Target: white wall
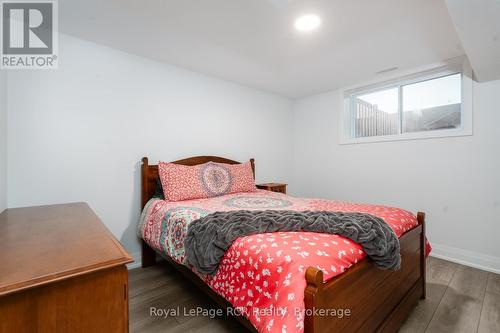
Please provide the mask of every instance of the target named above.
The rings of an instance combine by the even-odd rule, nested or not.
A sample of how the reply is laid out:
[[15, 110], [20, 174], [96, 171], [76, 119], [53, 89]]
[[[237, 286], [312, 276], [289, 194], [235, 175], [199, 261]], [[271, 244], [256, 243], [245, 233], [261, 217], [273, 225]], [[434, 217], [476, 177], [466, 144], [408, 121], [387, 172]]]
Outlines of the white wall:
[[61, 36], [59, 69], [50, 71], [11, 71], [8, 82], [8, 206], [12, 207], [78, 201], [87, 201], [113, 233], [117, 236], [131, 253], [138, 254], [139, 249], [135, 229], [139, 214], [139, 160], [148, 155], [153, 163], [161, 159], [168, 161], [196, 155], [219, 155], [242, 161], [255, 157], [257, 167], [257, 181], [291, 181], [292, 140], [290, 130], [292, 123], [291, 102], [283, 98], [129, 54], [71, 37]]
[[497, 242], [500, 231], [500, 134], [498, 127], [500, 120], [500, 81], [474, 85], [474, 136], [464, 137], [347, 145], [339, 145], [338, 126], [339, 115], [342, 105], [340, 93], [336, 91], [300, 100], [294, 106], [294, 172], [292, 193], [301, 196], [314, 196], [360, 202], [377, 203], [401, 207], [414, 211], [425, 211], [427, 215], [427, 229], [429, 238], [434, 247], [434, 254], [458, 261], [500, 272], [500, 247]]
[[0, 214], [7, 206], [7, 111], [6, 88], [7, 90], [6, 81], [6, 72], [1, 70], [0, 71]]
[[[52, 71], [9, 71], [7, 95], [8, 113], [8, 207], [79, 201], [87, 201], [110, 229], [135, 256], [139, 251], [135, 228], [139, 213], [139, 159], [148, 155], [152, 161], [176, 159], [199, 154], [216, 154], [239, 160], [256, 157], [258, 181], [282, 181], [290, 183], [290, 193], [296, 195], [385, 204], [428, 212], [428, 236], [434, 247], [434, 254], [500, 272], [500, 250], [497, 239], [500, 229], [500, 142], [498, 97], [500, 93], [500, 81], [474, 85], [474, 136], [464, 137], [349, 145], [338, 145], [338, 115], [342, 104], [339, 92], [335, 91], [294, 102], [272, 95], [67, 36], [61, 36], [60, 69]], [[5, 139], [0, 147], [0, 209], [5, 201]], [[5, 130], [5, 115], [0, 113], [0, 128]]]

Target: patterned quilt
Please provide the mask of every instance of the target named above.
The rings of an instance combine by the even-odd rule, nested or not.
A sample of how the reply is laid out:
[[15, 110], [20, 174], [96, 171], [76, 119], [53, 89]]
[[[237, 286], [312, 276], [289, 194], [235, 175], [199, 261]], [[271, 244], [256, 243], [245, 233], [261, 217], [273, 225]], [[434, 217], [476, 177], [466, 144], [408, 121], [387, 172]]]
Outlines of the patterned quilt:
[[[226, 299], [250, 320], [259, 332], [304, 332], [304, 301], [303, 296], [306, 285], [305, 274], [307, 267], [312, 266], [322, 270], [326, 281], [342, 273], [366, 256], [361, 246], [341, 236], [306, 232], [276, 232], [242, 237], [238, 238], [226, 252], [217, 272], [213, 275], [203, 275], [196, 272], [211, 288]], [[181, 264], [186, 265], [184, 245], [188, 225], [193, 221], [216, 211], [255, 210], [292, 210], [299, 211], [314, 210], [368, 213], [384, 219], [393, 229], [398, 237], [418, 224], [416, 217], [406, 210], [377, 205], [359, 204], [327, 200], [296, 198], [277, 193], [257, 189], [255, 192], [231, 194], [213, 198], [174, 202], [152, 199], [147, 204], [142, 214], [138, 229], [139, 236], [153, 248]]]

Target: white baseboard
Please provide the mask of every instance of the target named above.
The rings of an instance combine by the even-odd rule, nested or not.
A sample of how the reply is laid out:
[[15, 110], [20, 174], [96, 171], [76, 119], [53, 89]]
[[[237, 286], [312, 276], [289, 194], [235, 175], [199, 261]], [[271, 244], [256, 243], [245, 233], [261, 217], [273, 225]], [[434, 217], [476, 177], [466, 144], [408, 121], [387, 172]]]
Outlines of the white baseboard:
[[432, 249], [430, 256], [453, 262], [461, 264], [467, 266], [491, 272], [498, 274], [500, 274], [500, 258], [480, 253], [448, 246], [434, 243], [431, 243]]
[[130, 254], [133, 258], [134, 260], [135, 261], [127, 265], [128, 270], [133, 269], [141, 267], [141, 252], [139, 251], [140, 252], [135, 252]]

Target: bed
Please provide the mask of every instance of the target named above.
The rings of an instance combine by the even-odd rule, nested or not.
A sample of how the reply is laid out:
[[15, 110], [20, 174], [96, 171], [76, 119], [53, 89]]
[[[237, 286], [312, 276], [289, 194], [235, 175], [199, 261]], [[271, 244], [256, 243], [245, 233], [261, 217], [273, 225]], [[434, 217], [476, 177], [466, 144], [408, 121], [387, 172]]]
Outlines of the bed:
[[[257, 190], [251, 197], [261, 203], [278, 205], [283, 202], [292, 205], [304, 205], [305, 209], [342, 210], [363, 210], [374, 215], [383, 214], [386, 210], [395, 217], [392, 225], [393, 229], [401, 229], [398, 233], [401, 257], [401, 267], [398, 271], [380, 270], [356, 248], [357, 244], [342, 239], [332, 238], [337, 235], [278, 234], [287, 245], [290, 237], [297, 242], [307, 242], [317, 247], [316, 243], [336, 244], [343, 240], [344, 250], [340, 251], [335, 265], [326, 266], [324, 260], [320, 266], [315, 260], [330, 252], [317, 248], [318, 255], [305, 258], [298, 268], [304, 285], [296, 283], [301, 289], [299, 293], [288, 293], [288, 298], [284, 301], [293, 304], [300, 304], [303, 310], [293, 317], [288, 318], [279, 313], [272, 319], [262, 323], [258, 313], [250, 314], [243, 312], [233, 311], [240, 322], [251, 331], [279, 331], [315, 333], [322, 332], [396, 332], [421, 297], [425, 299], [425, 260], [426, 256], [425, 213], [420, 213], [406, 219], [414, 221], [411, 228], [404, 224], [406, 211], [379, 206], [338, 203], [334, 201], [291, 198], [285, 195]], [[142, 240], [142, 267], [147, 267], [155, 264], [157, 253], [183, 274], [225, 309], [235, 309], [242, 310], [240, 296], [235, 297], [224, 292], [224, 288], [233, 290], [231, 285], [222, 287], [222, 281], [202, 275], [182, 264], [182, 252], [178, 257], [175, 243], [170, 251], [151, 241], [152, 237], [146, 237], [140, 232]], [[148, 158], [143, 158], [141, 172], [141, 199], [143, 211], [141, 223], [156, 211], [183, 208], [186, 204], [177, 205], [153, 198], [156, 192], [159, 171], [157, 165], [149, 165]], [[232, 195], [212, 201], [199, 200], [187, 203], [192, 209], [194, 216], [200, 210], [208, 208], [214, 210], [225, 209], [222, 205], [237, 207], [247, 207], [248, 196]], [[171, 162], [175, 164], [192, 166], [211, 162], [231, 164], [240, 164], [239, 162], [215, 156], [199, 156]], [[250, 295], [273, 305], [272, 293], [267, 301], [263, 295], [268, 291], [260, 285], [257, 289], [259, 296]], [[261, 234], [245, 240], [249, 242], [266, 241]], [[271, 266], [275, 257], [271, 257], [267, 253], [267, 260]], [[222, 270], [222, 265], [219, 271], [235, 275], [230, 269]], [[253, 158], [250, 162], [255, 176], [255, 164]], [[250, 280], [242, 276], [242, 281], [255, 281], [253, 274]], [[245, 242], [239, 240], [239, 244], [234, 246], [245, 247]], [[281, 320], [279, 328], [275, 321]], [[272, 237], [273, 244], [278, 242]], [[264, 259], [263, 268], [267, 264]], [[234, 250], [233, 255], [240, 251]], [[304, 263], [312, 262], [310, 266]]]

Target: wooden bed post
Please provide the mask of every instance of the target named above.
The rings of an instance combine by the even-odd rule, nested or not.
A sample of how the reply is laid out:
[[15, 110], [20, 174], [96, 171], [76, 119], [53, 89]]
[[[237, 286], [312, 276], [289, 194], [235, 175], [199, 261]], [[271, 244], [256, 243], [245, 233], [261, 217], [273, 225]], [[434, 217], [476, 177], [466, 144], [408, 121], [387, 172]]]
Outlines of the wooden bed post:
[[421, 299], [425, 299], [426, 297], [426, 244], [425, 221], [425, 213], [421, 212], [417, 212], [417, 218], [418, 224], [422, 226], [420, 243], [421, 241], [420, 263], [420, 272], [422, 280], [422, 292]]
[[[323, 289], [323, 271], [318, 269], [314, 267], [308, 267], [305, 274], [306, 283], [306, 287], [304, 293], [304, 304], [306, 310], [311, 310], [317, 307], [321, 304], [321, 300], [318, 299], [320, 296]], [[309, 313], [305, 313], [304, 318], [304, 332], [309, 332], [314, 333], [315, 331], [319, 331], [319, 329], [315, 323], [315, 318], [314, 314]]]
[[149, 169], [148, 158], [143, 156], [142, 160], [141, 173], [141, 209], [143, 209], [149, 199], [147, 196], [148, 190], [148, 173]]
[[[141, 209], [143, 209], [150, 198], [148, 197], [148, 193], [150, 193], [148, 178], [149, 178], [149, 169], [148, 160], [147, 156], [142, 158], [141, 175]], [[145, 241], [141, 239], [141, 267], [143, 268], [157, 264], [156, 263], [156, 253]]]

